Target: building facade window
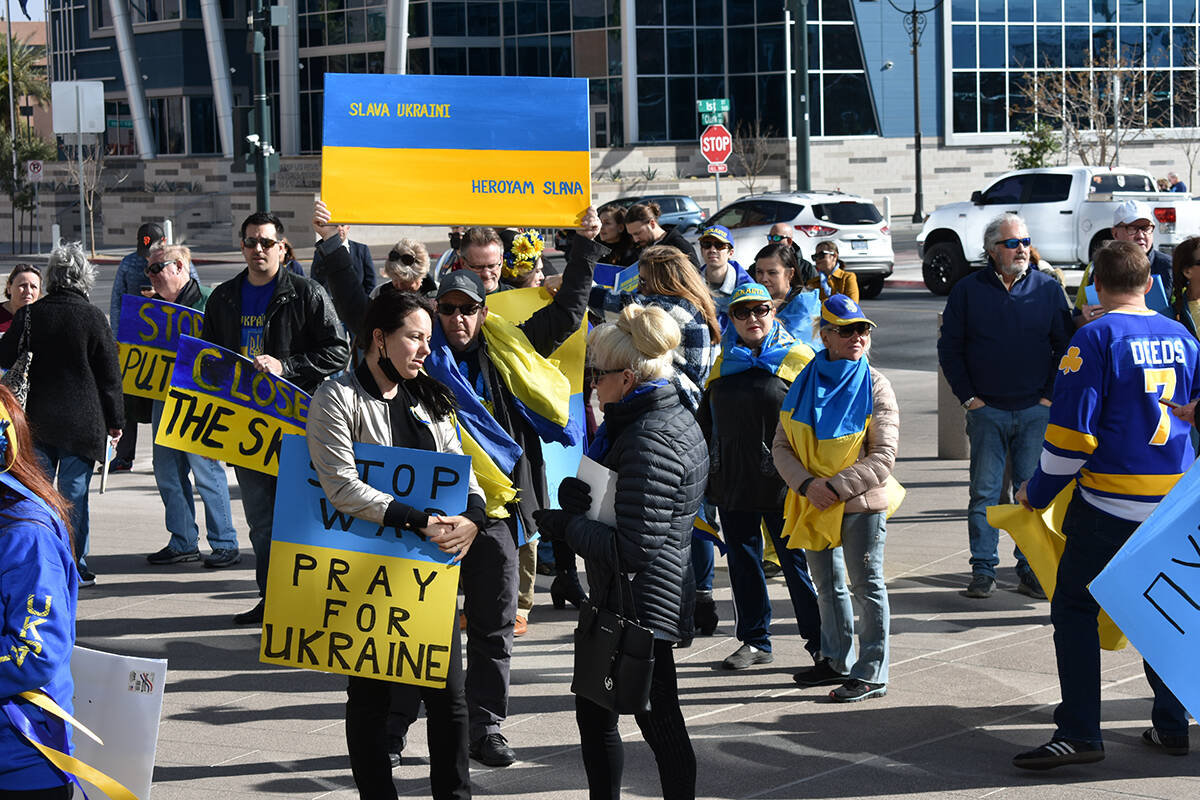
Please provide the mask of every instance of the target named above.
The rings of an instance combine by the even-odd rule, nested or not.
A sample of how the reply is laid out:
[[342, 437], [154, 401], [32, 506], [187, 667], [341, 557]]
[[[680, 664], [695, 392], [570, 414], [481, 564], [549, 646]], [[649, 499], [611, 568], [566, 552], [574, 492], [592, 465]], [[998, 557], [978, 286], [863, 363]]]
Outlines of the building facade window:
[[[1195, 87], [1197, 70], [1198, 0], [951, 0], [948, 43], [952, 70], [948, 117], [953, 134], [1013, 134], [1034, 119], [1022, 91], [1044, 76], [1073, 76], [1090, 80], [1097, 92], [1107, 92], [1110, 79], [1101, 67], [1117, 58], [1131, 70], [1135, 91], [1151, 93], [1149, 114], [1142, 122], [1158, 128], [1192, 127], [1196, 124]], [[1190, 103], [1177, 102], [1184, 94], [1192, 98]]]

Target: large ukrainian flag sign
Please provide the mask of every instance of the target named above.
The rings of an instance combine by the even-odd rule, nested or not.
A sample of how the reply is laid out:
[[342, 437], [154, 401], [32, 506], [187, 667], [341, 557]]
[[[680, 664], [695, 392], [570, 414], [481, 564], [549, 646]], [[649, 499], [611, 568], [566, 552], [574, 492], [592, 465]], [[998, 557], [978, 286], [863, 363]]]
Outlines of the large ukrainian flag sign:
[[587, 79], [479, 76], [381, 75], [325, 74], [322, 194], [339, 223], [412, 224], [521, 225], [531, 227], [574, 227], [591, 201]]

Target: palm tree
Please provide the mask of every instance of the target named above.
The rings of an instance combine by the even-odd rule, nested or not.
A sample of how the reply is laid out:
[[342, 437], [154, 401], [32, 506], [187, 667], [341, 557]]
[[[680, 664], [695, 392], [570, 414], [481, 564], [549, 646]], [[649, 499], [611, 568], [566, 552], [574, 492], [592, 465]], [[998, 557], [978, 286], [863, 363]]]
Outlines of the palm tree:
[[[46, 48], [42, 45], [35, 45], [20, 41], [13, 37], [11, 41], [12, 53], [12, 82], [15, 98], [27, 98], [40, 106], [49, 102], [51, 94], [49, 85], [46, 79]], [[10, 42], [4, 37], [0, 37], [0, 122], [3, 130], [11, 131], [7, 99], [9, 82], [8, 61], [6, 46]]]

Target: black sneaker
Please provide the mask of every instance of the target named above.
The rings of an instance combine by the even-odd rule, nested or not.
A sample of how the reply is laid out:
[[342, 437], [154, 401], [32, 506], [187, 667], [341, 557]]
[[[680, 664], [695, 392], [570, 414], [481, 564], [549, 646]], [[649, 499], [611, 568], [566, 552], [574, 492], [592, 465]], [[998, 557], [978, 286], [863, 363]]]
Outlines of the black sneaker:
[[1189, 754], [1189, 734], [1175, 735], [1163, 735], [1154, 728], [1149, 728], [1142, 732], [1142, 739], [1146, 744], [1160, 749], [1167, 754], [1175, 756], [1183, 756]]
[[133, 463], [131, 460], [121, 459], [113, 459], [109, 465], [109, 474], [129, 472], [132, 470]]
[[88, 569], [85, 568], [80, 570], [79, 575], [79, 587], [86, 587], [93, 586], [97, 580], [95, 574]]
[[793, 680], [801, 687], [813, 687], [827, 685], [840, 685], [848, 679], [848, 674], [839, 673], [832, 668], [828, 660], [823, 660], [818, 662], [812, 667], [802, 669], [793, 674]]
[[1046, 600], [1047, 596], [1036, 576], [1032, 572], [1020, 576], [1018, 585], [1016, 591], [1021, 594], [1036, 600]]
[[203, 566], [207, 568], [222, 568], [232, 566], [240, 562], [241, 558], [239, 551], [234, 549], [216, 549], [209, 555], [204, 557], [203, 562]]
[[262, 625], [265, 601], [260, 599], [256, 606], [250, 610], [238, 614], [233, 617], [233, 623], [240, 625]]
[[841, 686], [831, 691], [828, 696], [834, 701], [846, 703], [855, 702], [886, 695], [886, 684], [866, 682], [855, 678], [851, 678]]
[[1093, 763], [1103, 760], [1105, 756], [1103, 745], [1094, 745], [1083, 742], [1056, 738], [1038, 748], [1018, 754], [1012, 760], [1013, 766], [1030, 770], [1045, 770], [1067, 765]]
[[732, 654], [723, 660], [722, 667], [729, 670], [742, 670], [757, 664], [767, 664], [773, 662], [773, 654], [769, 651], [765, 651], [748, 644], [743, 644]]
[[966, 589], [966, 596], [972, 598], [986, 598], [991, 596], [995, 589], [995, 578], [982, 574], [975, 574]]
[[470, 758], [492, 767], [507, 767], [516, 761], [515, 752], [510, 748], [505, 737], [501, 733], [495, 733], [487, 734], [471, 743], [469, 750]]
[[770, 579], [782, 574], [782, 569], [779, 565], [772, 561], [766, 560], [762, 560], [762, 568], [765, 578]]
[[180, 551], [168, 546], [157, 552], [147, 556], [147, 561], [153, 565], [165, 565], [184, 562], [199, 561], [201, 557], [198, 550], [186, 551]]

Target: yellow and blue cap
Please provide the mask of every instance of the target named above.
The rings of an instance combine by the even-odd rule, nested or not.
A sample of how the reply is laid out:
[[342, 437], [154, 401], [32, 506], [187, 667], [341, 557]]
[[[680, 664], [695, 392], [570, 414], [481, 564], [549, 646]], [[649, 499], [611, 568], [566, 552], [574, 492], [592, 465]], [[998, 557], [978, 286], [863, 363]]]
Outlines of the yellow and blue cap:
[[701, 240], [706, 238], [719, 240], [733, 248], [733, 241], [731, 233], [727, 227], [720, 225], [713, 225], [704, 229], [699, 238]]
[[728, 305], [731, 306], [738, 303], [755, 301], [758, 302], [771, 302], [772, 298], [768, 290], [761, 284], [752, 282], [743, 284], [734, 291], [729, 300]]
[[822, 305], [822, 325], [843, 326], [863, 321], [875, 328], [875, 323], [865, 316], [861, 308], [854, 300], [843, 294], [836, 294], [829, 297]]

